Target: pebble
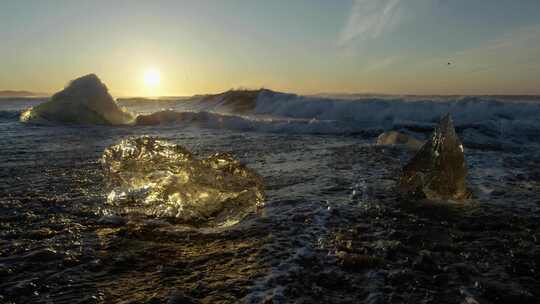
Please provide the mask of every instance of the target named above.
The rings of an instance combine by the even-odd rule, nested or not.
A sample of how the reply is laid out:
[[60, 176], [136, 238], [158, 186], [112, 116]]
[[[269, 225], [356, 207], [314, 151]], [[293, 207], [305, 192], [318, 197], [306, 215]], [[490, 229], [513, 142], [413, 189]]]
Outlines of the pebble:
[[117, 216], [113, 215], [111, 216], [105, 216], [101, 217], [98, 221], [98, 224], [107, 226], [111, 226], [116, 227], [123, 226], [127, 223], [126, 219], [120, 216]]

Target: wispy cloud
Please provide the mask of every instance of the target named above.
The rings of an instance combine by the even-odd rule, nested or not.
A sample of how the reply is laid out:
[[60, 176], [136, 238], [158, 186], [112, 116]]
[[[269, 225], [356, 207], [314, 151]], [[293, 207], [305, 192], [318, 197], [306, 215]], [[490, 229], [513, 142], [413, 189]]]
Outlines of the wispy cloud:
[[449, 60], [456, 66], [456, 71], [474, 74], [481, 73], [492, 72], [496, 70], [500, 72], [510, 69], [523, 69], [538, 68], [540, 65], [540, 60], [538, 54], [540, 54], [540, 24], [528, 26], [510, 30], [503, 33], [497, 38], [483, 42], [476, 46], [455, 52], [437, 56], [432, 58], [414, 63], [418, 66], [425, 68], [435, 67], [442, 68], [447, 68], [445, 63]]
[[538, 49], [540, 41], [540, 24], [536, 24], [534, 25], [521, 27], [504, 33], [495, 39], [488, 41], [481, 46], [464, 50], [457, 53], [456, 54], [460, 56], [466, 56], [472, 53], [473, 54], [480, 52], [485, 53], [505, 52], [509, 51]]
[[391, 56], [381, 59], [382, 60], [377, 60], [367, 66], [363, 71], [366, 72], [374, 72], [379, 70], [383, 70], [388, 68], [395, 64], [403, 58], [400, 56]]
[[378, 37], [385, 32], [390, 30], [398, 23], [399, 17], [397, 13], [398, 4], [400, 3], [400, 0], [354, 0], [351, 10], [345, 25], [340, 34], [339, 43], [343, 45], [355, 40], [362, 40], [373, 39]]

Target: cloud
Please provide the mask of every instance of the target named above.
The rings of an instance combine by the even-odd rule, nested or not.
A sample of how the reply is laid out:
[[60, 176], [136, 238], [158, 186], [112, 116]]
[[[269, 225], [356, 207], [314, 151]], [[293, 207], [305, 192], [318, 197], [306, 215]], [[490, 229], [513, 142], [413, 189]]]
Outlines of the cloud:
[[366, 72], [374, 72], [379, 70], [383, 70], [388, 68], [395, 64], [400, 60], [401, 60], [401, 56], [392, 56], [377, 60], [372, 63], [366, 67], [363, 71]]
[[450, 53], [439, 55], [429, 59], [418, 62], [417, 65], [426, 68], [434, 67], [441, 68], [446, 68], [446, 62], [449, 60], [453, 62], [456, 71], [474, 74], [479, 73], [490, 73], [501, 72], [511, 70], [527, 70], [532, 68], [536, 69], [540, 67], [540, 31], [540, 24], [531, 25], [506, 31], [494, 39], [484, 41], [473, 47]]
[[399, 16], [397, 10], [400, 0], [354, 0], [351, 10], [345, 25], [340, 34], [339, 41], [342, 46], [356, 40], [362, 40], [375, 39], [385, 32], [389, 31], [398, 24]]
[[538, 49], [540, 41], [540, 24], [536, 24], [534, 25], [521, 27], [504, 33], [495, 39], [489, 41], [478, 47], [464, 50], [456, 53], [461, 56], [466, 56], [472, 53], [474, 54], [479, 52], [486, 53], [500, 53], [509, 51], [524, 50]]

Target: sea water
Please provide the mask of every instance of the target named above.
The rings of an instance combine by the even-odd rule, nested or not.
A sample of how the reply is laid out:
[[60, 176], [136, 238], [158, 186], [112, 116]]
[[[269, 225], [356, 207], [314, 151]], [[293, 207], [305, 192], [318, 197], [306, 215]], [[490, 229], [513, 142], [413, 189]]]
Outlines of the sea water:
[[[200, 97], [176, 99], [119, 101], [131, 113], [148, 114], [168, 109], [186, 114], [182, 120], [151, 126], [34, 125], [19, 122], [21, 111], [44, 100], [0, 100], [0, 303], [182, 303], [189, 301], [207, 303], [397, 303], [489, 301], [493, 303], [538, 302], [540, 281], [540, 108], [537, 98], [525, 97], [509, 100], [491, 97], [408, 98], [396, 97], [371, 97], [351, 100], [301, 96], [265, 91], [251, 104], [238, 107], [216, 99], [209, 102]], [[216, 153], [226, 153], [261, 177], [265, 194], [264, 203], [227, 225], [199, 225], [152, 215], [116, 212], [108, 202], [111, 188], [102, 160], [105, 150], [127, 139], [149, 136], [186, 149], [202, 160]], [[473, 199], [464, 203], [413, 205], [402, 203], [395, 190], [402, 167], [414, 153], [398, 147], [374, 145], [377, 136], [385, 130], [399, 130], [422, 140], [427, 137], [441, 115], [451, 112], [465, 150]]]

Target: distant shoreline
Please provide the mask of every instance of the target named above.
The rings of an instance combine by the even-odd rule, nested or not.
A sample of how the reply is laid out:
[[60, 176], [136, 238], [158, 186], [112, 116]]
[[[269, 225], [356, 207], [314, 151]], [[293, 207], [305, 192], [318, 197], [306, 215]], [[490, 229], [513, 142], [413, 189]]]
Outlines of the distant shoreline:
[[[522, 101], [524, 100], [540, 102], [540, 95], [534, 94], [476, 94], [472, 95], [456, 94], [403, 94], [366, 93], [328, 93], [306, 94], [297, 94], [291, 93], [300, 96], [315, 98], [350, 100], [374, 98], [381, 99], [392, 99], [396, 98], [414, 100], [425, 100], [426, 98], [438, 100], [458, 99], [468, 97], [489, 98], [510, 101]], [[222, 92], [217, 94], [196, 94], [192, 96], [156, 96], [152, 97], [142, 96], [125, 96], [114, 98], [118, 101], [128, 102], [145, 101], [150, 101], [154, 100], [159, 101], [171, 101], [188, 100], [199, 97], [205, 97], [223, 94]], [[51, 97], [52, 94], [27, 91], [23, 90], [0, 90], [0, 100], [4, 100], [8, 99], [12, 101], [17, 100], [40, 99], [46, 99]], [[240, 90], [231, 90], [235, 92]]]
[[3, 90], [1, 91], [0, 92], [0, 98], [4, 99], [7, 98], [41, 98], [50, 97], [50, 94], [44, 93], [35, 92], [20, 90]]

